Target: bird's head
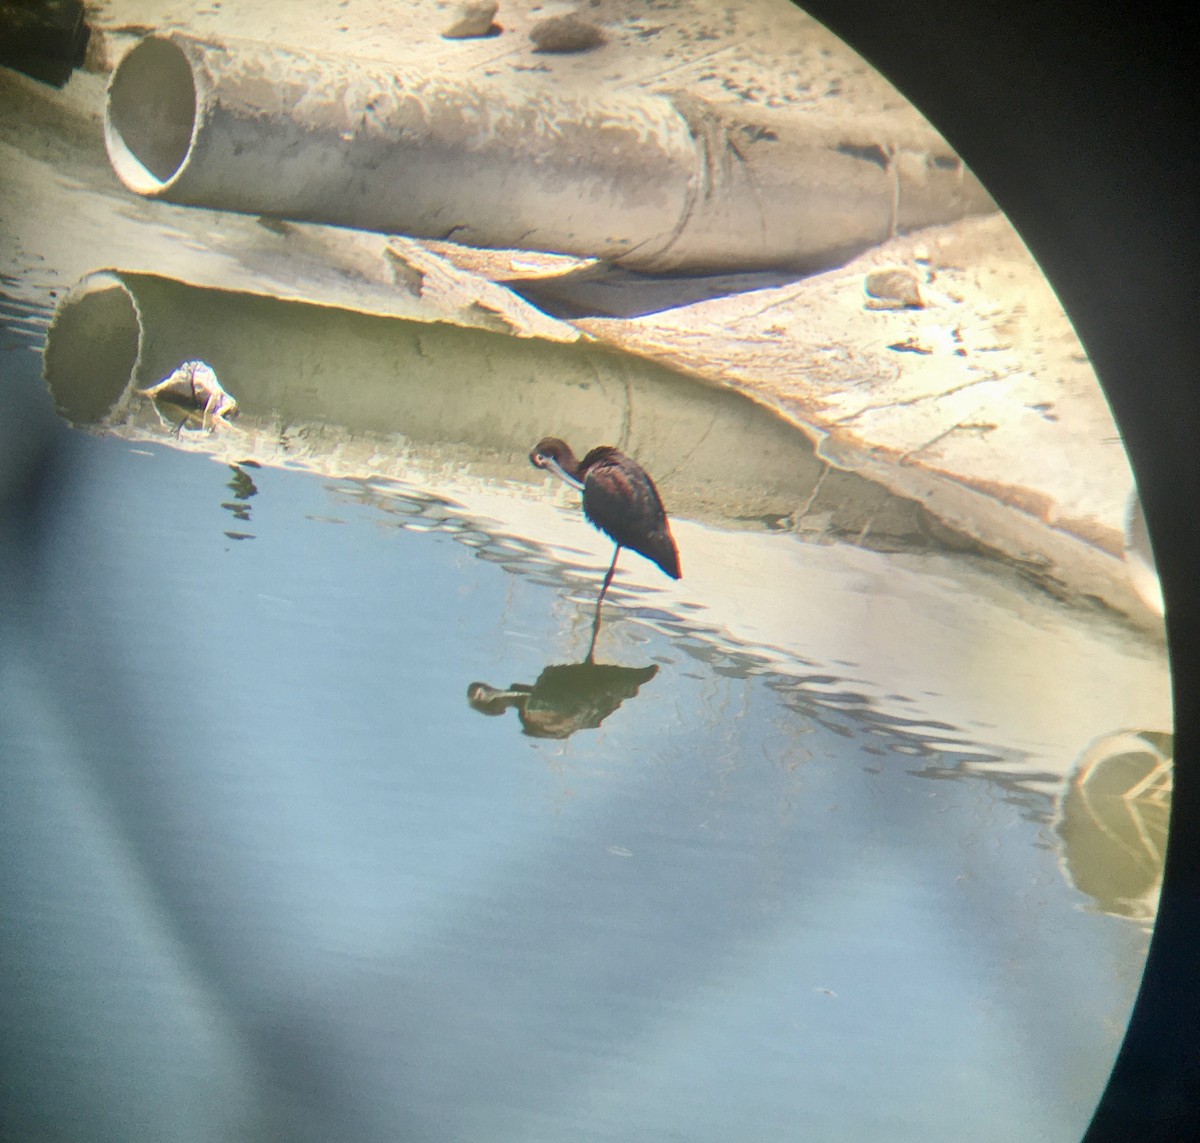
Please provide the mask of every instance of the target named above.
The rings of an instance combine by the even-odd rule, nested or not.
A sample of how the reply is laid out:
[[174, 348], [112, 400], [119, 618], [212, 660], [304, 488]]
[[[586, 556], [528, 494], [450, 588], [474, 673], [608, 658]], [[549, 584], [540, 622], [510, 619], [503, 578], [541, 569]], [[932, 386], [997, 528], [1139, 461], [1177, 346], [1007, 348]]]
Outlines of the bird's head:
[[562, 467], [565, 458], [573, 458], [572, 451], [566, 443], [559, 438], [547, 437], [540, 440], [529, 455], [531, 463], [537, 468], [548, 468], [556, 463]]
[[530, 453], [530, 460], [535, 467], [548, 470], [577, 490], [582, 490], [583, 486], [578, 463], [571, 448], [559, 438], [548, 437], [542, 439]]

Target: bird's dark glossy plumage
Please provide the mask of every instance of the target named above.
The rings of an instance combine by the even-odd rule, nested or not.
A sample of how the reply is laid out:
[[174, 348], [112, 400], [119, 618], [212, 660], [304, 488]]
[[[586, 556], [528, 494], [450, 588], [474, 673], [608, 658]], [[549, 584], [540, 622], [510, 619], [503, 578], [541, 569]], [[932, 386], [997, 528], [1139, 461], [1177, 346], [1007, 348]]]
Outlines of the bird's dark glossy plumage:
[[550, 470], [583, 493], [583, 513], [592, 524], [611, 538], [618, 547], [601, 593], [608, 587], [621, 548], [629, 548], [655, 563], [668, 576], [678, 580], [681, 575], [678, 552], [670, 530], [669, 522], [653, 480], [641, 465], [612, 446], [599, 446], [592, 449], [579, 462], [569, 446], [559, 438], [546, 437], [530, 452], [530, 460], [537, 467]]

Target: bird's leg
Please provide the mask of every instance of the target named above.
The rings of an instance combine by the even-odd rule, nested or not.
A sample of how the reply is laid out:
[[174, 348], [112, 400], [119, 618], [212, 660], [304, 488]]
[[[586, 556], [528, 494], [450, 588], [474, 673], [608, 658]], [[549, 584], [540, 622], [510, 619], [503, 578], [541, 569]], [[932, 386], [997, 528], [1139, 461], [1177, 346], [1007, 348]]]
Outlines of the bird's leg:
[[621, 544], [617, 544], [614, 553], [613, 559], [604, 579], [598, 599], [598, 605], [602, 601], [614, 575], [615, 569], [621, 548]]
[[602, 602], [605, 594], [613, 578], [618, 557], [622, 546], [618, 544], [615, 549], [614, 556], [603, 582], [597, 601], [593, 624], [592, 636], [585, 662], [592, 662], [595, 646], [599, 632]]

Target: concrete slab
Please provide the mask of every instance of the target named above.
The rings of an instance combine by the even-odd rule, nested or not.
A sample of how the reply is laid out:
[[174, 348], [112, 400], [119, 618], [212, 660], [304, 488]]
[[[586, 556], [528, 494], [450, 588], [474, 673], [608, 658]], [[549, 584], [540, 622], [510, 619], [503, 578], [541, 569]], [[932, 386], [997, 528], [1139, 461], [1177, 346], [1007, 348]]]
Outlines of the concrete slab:
[[[1134, 480], [1118, 433], [1086, 355], [1052, 291], [1010, 225], [999, 214], [900, 237], [841, 268], [789, 284], [688, 304], [633, 318], [575, 318], [574, 325], [603, 340], [752, 394], [809, 431], [830, 463], [872, 476], [897, 493], [918, 499], [947, 524], [1028, 568], [1061, 593], [1092, 595], [1151, 624], [1155, 621], [1129, 581], [1124, 562], [1124, 519]], [[922, 308], [875, 309], [864, 287], [873, 268], [907, 266], [919, 282]]]
[[[1024, 565], [1065, 599], [1098, 599], [1130, 616], [1145, 632], [1161, 638], [1161, 619], [1135, 590], [1122, 556], [1125, 512], [1134, 485], [1120, 439], [1084, 350], [1049, 286], [1008, 222], [996, 214], [900, 236], [835, 269], [807, 277], [776, 273], [703, 280], [644, 278], [573, 259], [463, 249], [293, 224], [279, 247], [258, 221], [155, 203], [156, 215], [185, 236], [194, 282], [269, 290], [300, 243], [308, 246], [307, 277], [324, 282], [324, 301], [359, 293], [370, 311], [412, 314], [414, 301], [397, 290], [413, 273], [440, 284], [436, 316], [470, 323], [472, 314], [530, 335], [569, 339], [576, 332], [744, 391], [811, 435], [824, 458], [919, 500], [951, 528]], [[140, 35], [165, 28], [359, 55], [456, 74], [539, 78], [559, 84], [631, 86], [703, 99], [744, 116], [812, 115], [929, 148], [944, 146], [918, 113], [867, 64], [786, 0], [756, 0], [735, 6], [708, 0], [592, 0], [577, 10], [604, 33], [597, 47], [570, 55], [538, 51], [531, 36], [535, 23], [561, 10], [526, 0], [505, 0], [494, 18], [498, 34], [450, 40], [440, 34], [458, 18], [460, 5], [409, 0], [301, 0], [288, 6], [229, 0], [199, 8], [174, 0], [105, 0], [90, 7], [95, 28], [89, 66], [61, 95], [81, 150], [46, 139], [38, 173], [67, 200], [82, 180], [100, 183], [91, 225], [111, 225], [136, 269], [143, 236], [119, 205], [127, 192], [99, 169], [100, 77]], [[921, 308], [893, 307], [866, 292], [867, 276], [882, 267], [906, 270], [921, 292]], [[7, 251], [4, 272], [35, 252]], [[70, 250], [54, 263], [70, 275]]]

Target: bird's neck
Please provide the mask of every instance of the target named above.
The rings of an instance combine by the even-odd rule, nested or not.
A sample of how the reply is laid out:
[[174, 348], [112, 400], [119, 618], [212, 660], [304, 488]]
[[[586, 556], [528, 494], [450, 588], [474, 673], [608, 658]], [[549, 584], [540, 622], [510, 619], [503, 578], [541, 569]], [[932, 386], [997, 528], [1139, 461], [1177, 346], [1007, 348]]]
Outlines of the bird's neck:
[[582, 490], [585, 486], [579, 472], [579, 467], [572, 453], [569, 452], [560, 459], [552, 457], [547, 458], [545, 466], [567, 484], [578, 490]]

